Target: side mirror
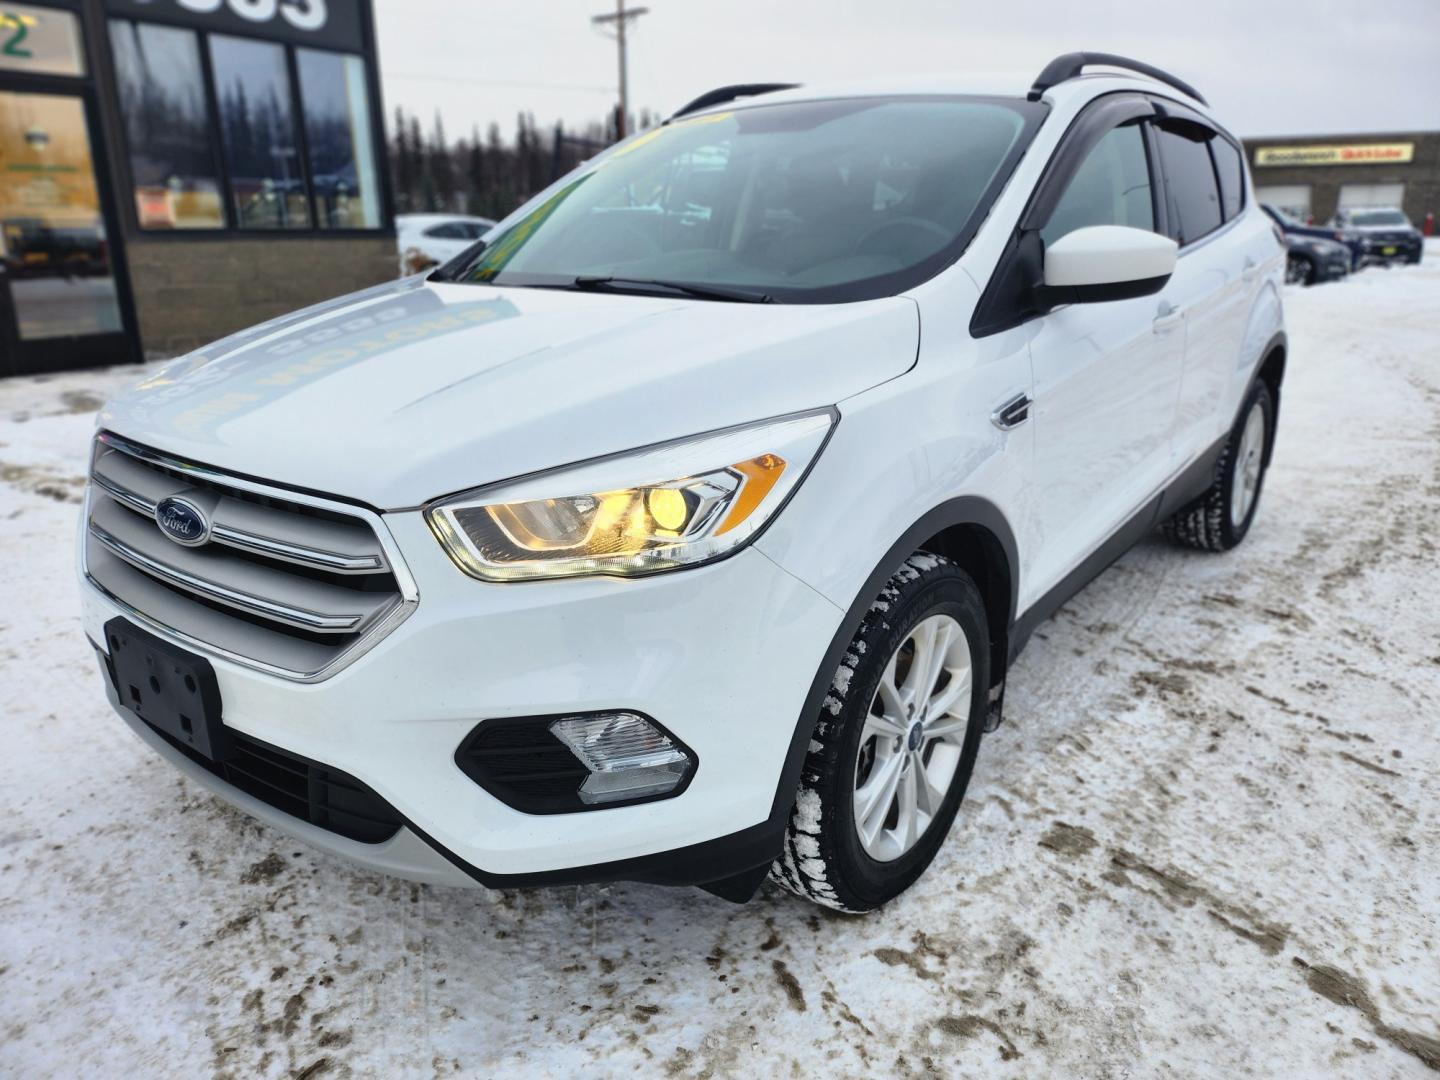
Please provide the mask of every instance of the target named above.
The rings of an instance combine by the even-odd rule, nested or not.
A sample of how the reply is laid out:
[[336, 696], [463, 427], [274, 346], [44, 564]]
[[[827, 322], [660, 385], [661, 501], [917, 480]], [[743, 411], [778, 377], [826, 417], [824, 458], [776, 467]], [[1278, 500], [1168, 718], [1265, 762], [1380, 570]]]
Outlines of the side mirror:
[[1107, 226], [1086, 227], [1072, 231], [1048, 246], [1044, 252], [1043, 299], [1049, 307], [1070, 303], [1095, 303], [1135, 298], [1154, 294], [1160, 291], [1173, 273], [1177, 262], [1178, 247], [1175, 241], [1150, 231], [1131, 227]]

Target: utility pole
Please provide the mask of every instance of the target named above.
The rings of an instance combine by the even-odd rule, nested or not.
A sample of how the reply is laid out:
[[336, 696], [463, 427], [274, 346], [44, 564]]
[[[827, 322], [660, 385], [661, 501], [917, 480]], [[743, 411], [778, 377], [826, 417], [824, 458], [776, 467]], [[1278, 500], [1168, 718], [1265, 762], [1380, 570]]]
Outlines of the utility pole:
[[593, 16], [592, 23], [602, 28], [614, 23], [618, 55], [618, 73], [619, 107], [617, 130], [618, 138], [623, 139], [627, 136], [628, 116], [628, 88], [626, 32], [629, 22], [649, 12], [649, 7], [626, 8], [624, 0], [617, 0], [615, 13]]

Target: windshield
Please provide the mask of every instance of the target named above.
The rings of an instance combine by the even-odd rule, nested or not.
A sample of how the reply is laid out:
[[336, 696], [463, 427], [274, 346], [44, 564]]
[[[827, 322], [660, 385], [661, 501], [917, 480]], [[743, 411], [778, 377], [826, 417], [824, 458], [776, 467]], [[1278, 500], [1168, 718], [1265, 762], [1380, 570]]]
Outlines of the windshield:
[[1351, 223], [1357, 226], [1407, 226], [1411, 223], [1400, 210], [1388, 209], [1383, 210], [1355, 211], [1350, 216]]
[[600, 278], [649, 283], [676, 283], [737, 291], [782, 302], [834, 302], [892, 294], [928, 277], [959, 256], [1044, 115], [1045, 108], [1016, 99], [916, 98], [845, 99], [759, 106], [698, 116], [654, 129], [615, 148], [565, 179], [505, 222], [468, 262], [444, 268], [448, 280], [505, 285], [575, 287]]

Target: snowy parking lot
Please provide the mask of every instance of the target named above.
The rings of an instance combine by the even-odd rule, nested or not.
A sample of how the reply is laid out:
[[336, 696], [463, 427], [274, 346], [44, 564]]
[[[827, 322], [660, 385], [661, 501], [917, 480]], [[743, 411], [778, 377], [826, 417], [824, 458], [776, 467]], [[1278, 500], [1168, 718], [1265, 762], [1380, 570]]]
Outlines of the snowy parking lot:
[[1005, 725], [985, 740], [969, 795], [945, 849], [913, 890], [873, 917], [834, 916], [767, 886], [752, 904], [737, 907], [697, 891], [624, 884], [516, 892], [427, 888], [373, 876], [296, 846], [180, 779], [111, 715], [78, 619], [71, 550], [93, 411], [136, 370], [0, 382], [0, 547], [6, 560], [0, 619], [0, 798], [0, 1076], [570, 1076], [574, 1075], [1417, 1076], [1440, 1070], [1440, 479], [1440, 248], [1425, 263], [1286, 294], [1291, 345], [1277, 451], [1257, 524], [1242, 548], [1224, 557], [1177, 550], [1156, 537], [1134, 550], [1043, 626], [1010, 676]]

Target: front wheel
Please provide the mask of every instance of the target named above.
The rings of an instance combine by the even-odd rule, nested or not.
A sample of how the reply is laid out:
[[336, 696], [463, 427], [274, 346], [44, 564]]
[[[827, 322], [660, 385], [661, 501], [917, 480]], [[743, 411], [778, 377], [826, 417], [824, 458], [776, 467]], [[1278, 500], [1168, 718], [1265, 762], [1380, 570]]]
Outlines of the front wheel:
[[1316, 272], [1314, 264], [1311, 260], [1305, 257], [1292, 254], [1287, 256], [1285, 278], [1286, 284], [1299, 284], [1308, 286], [1314, 283]]
[[971, 775], [988, 704], [989, 670], [988, 630], [982, 598], [972, 579], [949, 559], [922, 552], [910, 556], [890, 578], [866, 614], [834, 676], [814, 730], [781, 856], [772, 866], [770, 877], [791, 892], [837, 910], [859, 912], [875, 909], [910, 886], [930, 864], [950, 828]]
[[1217, 463], [1211, 487], [1195, 501], [1164, 523], [1163, 530], [1169, 537], [1189, 547], [1214, 551], [1231, 550], [1245, 538], [1257, 511], [1267, 465], [1275, 416], [1273, 400], [1267, 386], [1258, 379], [1253, 385]]

